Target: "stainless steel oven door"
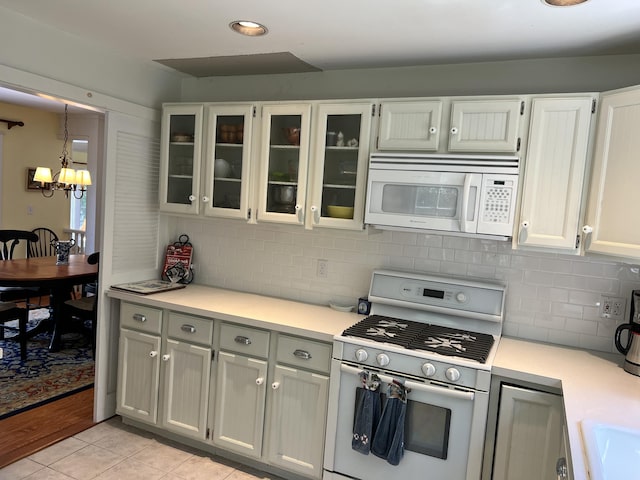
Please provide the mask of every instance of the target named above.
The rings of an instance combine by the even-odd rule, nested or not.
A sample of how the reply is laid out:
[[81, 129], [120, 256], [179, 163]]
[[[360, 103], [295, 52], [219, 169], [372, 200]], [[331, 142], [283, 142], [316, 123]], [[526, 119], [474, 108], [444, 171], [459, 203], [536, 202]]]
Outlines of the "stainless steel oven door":
[[364, 368], [335, 360], [332, 372], [339, 372], [339, 380], [332, 387], [332, 401], [336, 402], [335, 424], [327, 427], [327, 449], [331, 449], [325, 462], [325, 479], [347, 477], [364, 480], [387, 480], [398, 473], [403, 478], [427, 478], [457, 480], [479, 479], [481, 466], [488, 402], [488, 393], [449, 388], [418, 379], [380, 372], [376, 372], [382, 381], [381, 392], [385, 392], [387, 384], [395, 379], [411, 389], [408, 397], [405, 427], [405, 454], [396, 467], [371, 453], [364, 455], [352, 449], [353, 427], [356, 391], [360, 384], [359, 374]]

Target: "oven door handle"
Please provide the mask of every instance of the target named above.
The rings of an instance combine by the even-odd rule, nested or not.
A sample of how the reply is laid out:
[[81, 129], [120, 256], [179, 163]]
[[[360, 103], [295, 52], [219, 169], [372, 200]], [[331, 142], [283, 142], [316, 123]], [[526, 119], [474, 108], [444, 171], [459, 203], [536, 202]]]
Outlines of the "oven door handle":
[[[441, 387], [423, 384], [406, 380], [404, 385], [412, 390], [416, 390], [427, 393], [431, 393], [446, 397], [470, 401], [474, 400], [475, 395], [474, 392], [469, 392], [451, 389], [446, 387]], [[341, 371], [347, 373], [354, 375], [359, 375], [362, 370], [366, 368], [356, 368], [342, 363], [340, 366]], [[395, 380], [393, 377], [376, 372], [376, 373], [380, 380], [386, 383], [391, 383]]]

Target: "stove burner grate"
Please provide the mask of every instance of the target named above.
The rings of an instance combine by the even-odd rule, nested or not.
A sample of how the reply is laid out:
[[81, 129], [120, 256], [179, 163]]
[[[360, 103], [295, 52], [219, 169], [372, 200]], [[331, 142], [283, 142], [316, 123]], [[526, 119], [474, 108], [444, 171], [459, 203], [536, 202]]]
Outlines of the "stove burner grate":
[[372, 341], [392, 344], [409, 349], [429, 351], [450, 356], [456, 356], [477, 361], [485, 364], [494, 342], [492, 335], [467, 331], [441, 326], [377, 315], [372, 315], [347, 328], [342, 335], [364, 338]]
[[432, 351], [443, 355], [454, 356], [475, 360], [481, 363], [486, 362], [494, 342], [494, 337], [487, 334], [472, 332], [446, 327], [434, 325], [425, 325], [425, 327], [417, 337], [406, 347], [411, 349]]

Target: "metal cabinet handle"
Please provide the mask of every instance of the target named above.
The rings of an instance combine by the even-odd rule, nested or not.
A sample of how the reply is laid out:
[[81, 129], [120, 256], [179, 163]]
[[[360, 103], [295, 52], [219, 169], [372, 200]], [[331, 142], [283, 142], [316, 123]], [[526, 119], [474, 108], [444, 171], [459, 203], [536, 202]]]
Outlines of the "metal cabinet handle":
[[264, 378], [262, 377], [260, 377], [256, 379], [255, 383], [259, 386], [263, 384], [264, 382]]
[[313, 216], [313, 220], [314, 224], [318, 224], [319, 222], [320, 212], [317, 206], [313, 205], [310, 208], [311, 211]]
[[132, 315], [133, 320], [141, 322], [146, 322], [147, 320], [146, 316], [142, 314], [138, 313]]
[[566, 460], [564, 457], [560, 457], [562, 458], [559, 458], [556, 464], [556, 469], [557, 479], [560, 480], [566, 480], [568, 477], [568, 469]]
[[162, 360], [166, 362], [167, 361], [170, 359], [170, 354], [165, 354], [162, 356]]
[[277, 390], [279, 388], [280, 384], [280, 382], [273, 382], [271, 386], [273, 390]]
[[300, 349], [296, 349], [293, 353], [293, 355], [300, 359], [307, 360], [311, 359], [312, 358], [311, 354], [307, 351], [302, 350]]
[[529, 225], [530, 225], [528, 221], [523, 221], [521, 224], [522, 228], [524, 229], [528, 229]]
[[181, 326], [181, 330], [187, 333], [191, 333], [192, 334], [196, 332], [196, 328], [192, 325], [188, 324], [184, 324]]
[[299, 223], [304, 223], [304, 213], [301, 205], [297, 204], [294, 206], [296, 214], [298, 222]]
[[242, 336], [236, 336], [234, 339], [235, 342], [241, 344], [245, 345], [249, 345], [252, 343], [251, 341], [248, 337]]
[[189, 197], [188, 198], [190, 202], [194, 202], [196, 198], [194, 195], [189, 195]]
[[158, 352], [156, 351], [151, 351], [149, 354], [150, 357], [153, 358], [157, 356], [158, 354]]
[[450, 131], [450, 132], [452, 135], [456, 135], [458, 132], [459, 131], [457, 127], [452, 127]]
[[435, 134], [437, 132], [437, 128], [435, 126], [431, 126], [429, 129], [429, 133], [431, 134]]
[[586, 234], [591, 234], [593, 231], [593, 227], [592, 227], [589, 225], [584, 225], [582, 228], [583, 233]]
[[202, 202], [204, 203], [208, 203], [210, 199], [209, 198], [208, 196], [203, 196], [202, 198]]

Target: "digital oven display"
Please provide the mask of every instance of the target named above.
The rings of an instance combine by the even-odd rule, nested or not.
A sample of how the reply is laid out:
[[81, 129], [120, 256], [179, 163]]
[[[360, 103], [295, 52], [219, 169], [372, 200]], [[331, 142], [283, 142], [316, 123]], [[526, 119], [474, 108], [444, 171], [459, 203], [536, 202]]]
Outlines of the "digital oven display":
[[427, 288], [423, 289], [423, 295], [424, 297], [428, 297], [442, 299], [444, 298], [445, 292], [441, 290], [425, 289]]

